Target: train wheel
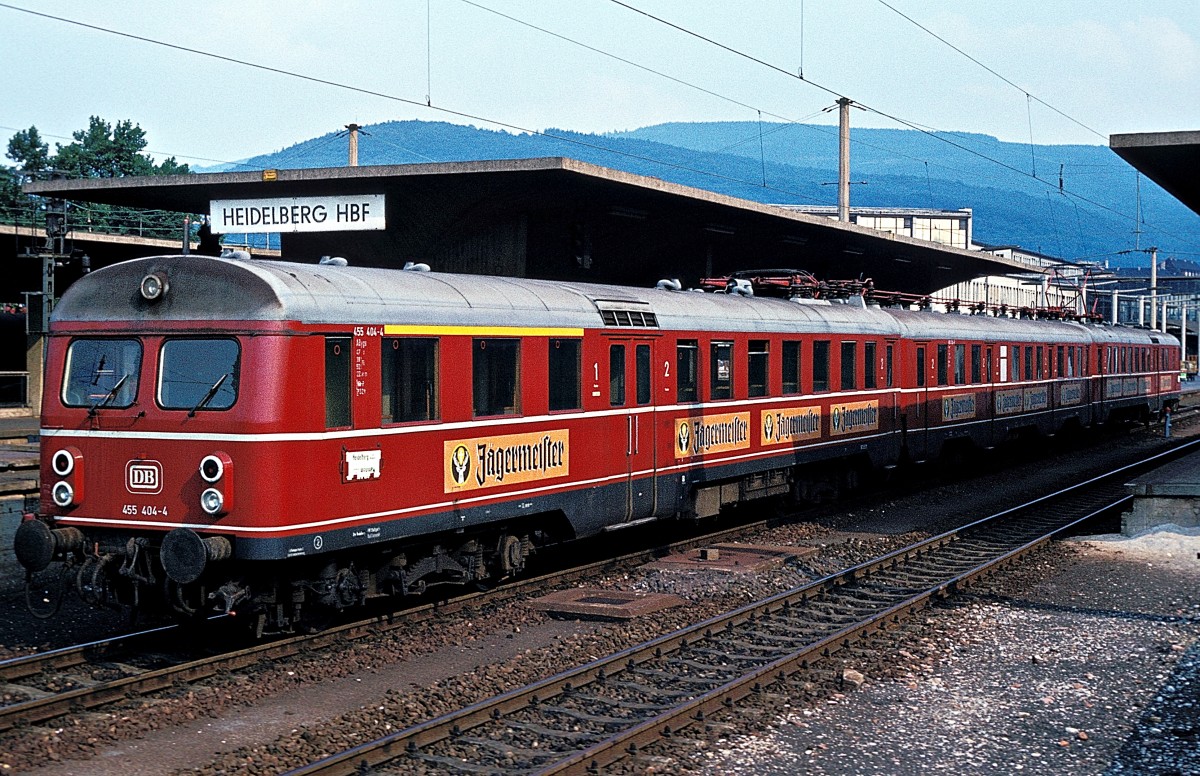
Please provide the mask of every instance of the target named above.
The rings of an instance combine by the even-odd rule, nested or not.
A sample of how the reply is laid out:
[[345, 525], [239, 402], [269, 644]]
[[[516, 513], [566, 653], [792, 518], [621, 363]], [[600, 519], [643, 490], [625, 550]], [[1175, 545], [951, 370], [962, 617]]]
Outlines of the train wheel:
[[500, 540], [499, 552], [501, 567], [506, 576], [512, 576], [521, 572], [525, 565], [525, 553], [522, 541], [515, 536], [507, 535]]
[[28, 611], [37, 619], [50, 619], [59, 612], [64, 598], [70, 570], [65, 566], [39, 573], [26, 572], [25, 598]]

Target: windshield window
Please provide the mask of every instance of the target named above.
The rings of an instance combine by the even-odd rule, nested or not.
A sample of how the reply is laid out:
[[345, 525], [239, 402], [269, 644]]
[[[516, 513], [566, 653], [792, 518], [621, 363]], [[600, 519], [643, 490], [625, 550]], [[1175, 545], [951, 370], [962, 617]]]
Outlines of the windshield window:
[[77, 339], [71, 343], [67, 355], [62, 394], [63, 405], [77, 407], [129, 407], [136, 397], [142, 350], [140, 341], [128, 339]]
[[185, 409], [191, 411], [228, 409], [236, 402], [238, 389], [239, 349], [237, 342], [231, 339], [173, 339], [164, 342], [161, 350], [159, 375], [158, 404], [165, 409]]

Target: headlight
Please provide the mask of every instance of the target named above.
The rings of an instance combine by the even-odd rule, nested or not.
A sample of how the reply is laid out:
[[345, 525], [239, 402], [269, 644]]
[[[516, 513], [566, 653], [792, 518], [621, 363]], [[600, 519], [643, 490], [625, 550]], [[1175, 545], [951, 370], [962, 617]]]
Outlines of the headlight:
[[210, 488], [203, 491], [200, 497], [200, 505], [204, 512], [210, 515], [216, 515], [220, 514], [224, 506], [224, 496], [220, 491], [214, 488]]
[[54, 453], [51, 460], [53, 471], [57, 476], [64, 477], [70, 474], [75, 468], [75, 455], [68, 449], [62, 449]]
[[60, 481], [55, 484], [52, 489], [52, 499], [57, 506], [64, 508], [72, 505], [74, 501], [74, 490], [70, 484], [64, 481]]
[[202, 479], [207, 482], [214, 483], [221, 479], [225, 470], [225, 465], [220, 455], [210, 455], [201, 460], [199, 469]]
[[83, 460], [83, 456], [76, 447], [64, 447], [64, 449], [55, 452], [53, 456], [50, 456], [50, 468], [54, 469], [54, 474], [64, 477], [76, 470], [76, 464]]
[[140, 292], [144, 299], [148, 301], [156, 301], [166, 294], [169, 288], [169, 284], [166, 275], [161, 272], [153, 272], [145, 276], [142, 280], [140, 286]]

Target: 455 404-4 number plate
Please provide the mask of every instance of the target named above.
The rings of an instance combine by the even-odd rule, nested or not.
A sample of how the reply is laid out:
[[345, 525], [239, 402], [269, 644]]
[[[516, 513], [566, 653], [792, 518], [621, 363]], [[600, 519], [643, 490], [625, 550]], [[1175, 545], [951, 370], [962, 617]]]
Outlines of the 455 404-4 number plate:
[[152, 517], [168, 517], [168, 508], [164, 506], [137, 505], [127, 504], [122, 506], [122, 515], [133, 516], [138, 515]]

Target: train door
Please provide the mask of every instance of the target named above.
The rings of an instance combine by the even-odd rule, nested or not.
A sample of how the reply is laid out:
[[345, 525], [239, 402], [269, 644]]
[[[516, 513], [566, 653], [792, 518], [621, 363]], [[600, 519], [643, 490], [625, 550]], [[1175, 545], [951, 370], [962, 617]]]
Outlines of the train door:
[[[890, 419], [890, 428], [892, 443], [899, 449], [904, 443], [902, 436], [901, 417], [904, 410], [902, 404], [903, 394], [896, 390], [896, 361], [899, 345], [898, 340], [890, 339], [885, 342], [882, 362], [883, 370], [883, 386], [887, 391], [888, 400], [891, 404]], [[888, 461], [894, 461], [899, 453], [895, 452], [888, 456]]]
[[627, 520], [635, 520], [652, 516], [656, 510], [656, 432], [653, 409], [656, 382], [652, 338], [633, 338], [609, 339], [609, 401], [613, 410], [621, 410], [616, 416], [624, 429], [625, 455], [625, 511]]
[[917, 342], [915, 346], [913, 362], [915, 370], [914, 380], [915, 390], [912, 401], [907, 404], [906, 412], [901, 416], [901, 429], [910, 458], [915, 461], [923, 461], [927, 455], [928, 408], [929, 396], [928, 385], [930, 381], [928, 370], [930, 363], [929, 359], [934, 347], [927, 342]]

